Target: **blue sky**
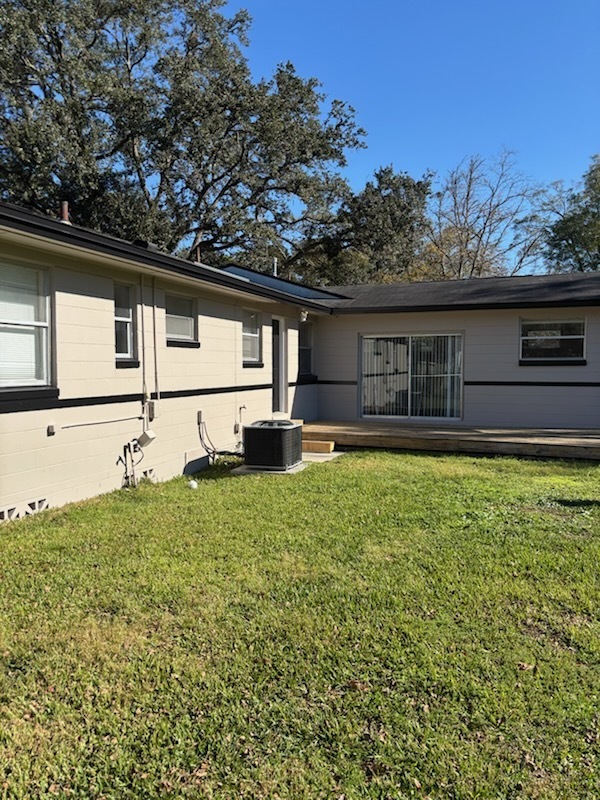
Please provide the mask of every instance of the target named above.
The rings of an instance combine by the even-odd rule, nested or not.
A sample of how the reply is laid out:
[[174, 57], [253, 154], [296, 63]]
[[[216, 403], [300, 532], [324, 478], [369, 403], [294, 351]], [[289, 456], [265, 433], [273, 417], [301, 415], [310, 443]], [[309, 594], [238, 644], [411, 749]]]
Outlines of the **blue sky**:
[[229, 2], [228, 11], [246, 8], [254, 18], [247, 53], [255, 77], [268, 77], [277, 63], [291, 61], [303, 77], [318, 77], [328, 97], [348, 101], [356, 110], [358, 123], [366, 129], [368, 149], [350, 154], [347, 176], [356, 189], [362, 187], [378, 166], [388, 164], [417, 178], [429, 169], [443, 174], [469, 155], [493, 156], [504, 147], [515, 151], [519, 169], [535, 181], [547, 183], [563, 179], [568, 185], [580, 179], [588, 167], [592, 154], [600, 152], [600, 0], [453, 0], [245, 0]]

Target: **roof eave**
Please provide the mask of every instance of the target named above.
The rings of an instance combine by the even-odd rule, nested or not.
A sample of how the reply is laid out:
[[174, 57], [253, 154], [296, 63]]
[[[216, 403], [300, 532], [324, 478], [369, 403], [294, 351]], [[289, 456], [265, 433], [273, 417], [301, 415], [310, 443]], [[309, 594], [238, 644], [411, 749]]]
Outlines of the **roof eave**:
[[331, 313], [329, 308], [306, 298], [298, 298], [281, 291], [257, 285], [233, 275], [199, 264], [190, 265], [182, 259], [155, 251], [145, 249], [121, 240], [78, 227], [59, 222], [7, 204], [0, 204], [0, 225], [26, 234], [33, 235], [56, 241], [89, 251], [115, 256], [138, 264], [156, 268], [168, 273], [197, 280], [198, 282], [235, 290], [241, 293], [265, 298], [305, 308], [327, 314]]
[[428, 312], [463, 311], [497, 310], [527, 308], [553, 308], [586, 307], [600, 305], [600, 298], [598, 299], [587, 299], [552, 301], [524, 301], [492, 302], [472, 304], [461, 303], [438, 305], [426, 305], [379, 307], [368, 306], [340, 308], [333, 306], [332, 315], [405, 313]]

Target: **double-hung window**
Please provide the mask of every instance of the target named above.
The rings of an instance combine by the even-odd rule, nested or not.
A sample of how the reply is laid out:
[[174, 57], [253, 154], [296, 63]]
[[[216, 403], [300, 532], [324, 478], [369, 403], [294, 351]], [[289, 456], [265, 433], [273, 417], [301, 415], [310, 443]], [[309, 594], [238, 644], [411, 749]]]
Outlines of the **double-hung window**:
[[299, 328], [298, 337], [299, 335], [298, 358], [298, 372], [299, 376], [308, 376], [312, 375], [312, 357], [313, 335], [313, 328], [311, 322], [301, 322]]
[[242, 311], [242, 338], [243, 362], [244, 366], [257, 366], [262, 365], [262, 323], [260, 313], [248, 310]]
[[46, 386], [50, 385], [49, 364], [49, 319], [47, 287], [47, 274], [43, 271], [25, 267], [2, 264], [0, 268], [0, 387], [35, 386]]
[[521, 320], [520, 355], [520, 365], [564, 365], [585, 363], [585, 321], [581, 319], [577, 320]]
[[132, 362], [135, 356], [135, 339], [133, 299], [133, 287], [115, 283], [114, 291], [115, 348], [115, 354], [117, 362]]
[[195, 302], [192, 298], [188, 298], [172, 295], [166, 295], [166, 330], [167, 344], [170, 346], [193, 346], [197, 345], [197, 332]]

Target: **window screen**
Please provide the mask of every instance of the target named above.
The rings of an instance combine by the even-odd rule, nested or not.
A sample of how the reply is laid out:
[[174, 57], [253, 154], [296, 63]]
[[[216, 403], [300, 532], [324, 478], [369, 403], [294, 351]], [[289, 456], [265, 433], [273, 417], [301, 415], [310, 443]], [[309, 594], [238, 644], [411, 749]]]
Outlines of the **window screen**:
[[196, 337], [196, 331], [194, 305], [193, 299], [167, 295], [166, 298], [166, 333], [168, 339], [184, 340], [193, 341]]
[[45, 274], [41, 271], [29, 268], [5, 265], [0, 265], [0, 386], [10, 386], [45, 385], [49, 384], [48, 363], [48, 304], [45, 283]]

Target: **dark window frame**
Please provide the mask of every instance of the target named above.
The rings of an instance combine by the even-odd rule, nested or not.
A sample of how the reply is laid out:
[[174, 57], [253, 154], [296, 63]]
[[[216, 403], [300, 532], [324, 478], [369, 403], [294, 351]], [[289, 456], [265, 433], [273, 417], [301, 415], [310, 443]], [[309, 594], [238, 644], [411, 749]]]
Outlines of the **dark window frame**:
[[[196, 298], [186, 295], [169, 292], [165, 292], [165, 322], [166, 342], [168, 347], [195, 348], [200, 348], [198, 326], [199, 328], [197, 303]], [[191, 335], [185, 336], [174, 333], [168, 330], [169, 317], [173, 318], [188, 319], [191, 323], [192, 330]], [[190, 314], [169, 314], [168, 309], [169, 299], [173, 300], [186, 301], [190, 303]]]
[[[519, 324], [519, 366], [580, 366], [586, 364], [586, 318], [550, 319], [529, 319], [521, 318]], [[563, 333], [560, 326], [580, 325], [582, 332], [573, 334]], [[527, 343], [538, 343], [537, 354], [526, 354]], [[566, 344], [571, 343], [572, 349], [579, 351], [570, 355], [564, 353]], [[527, 331], [527, 326], [536, 326], [540, 329], [537, 335]], [[542, 326], [546, 326], [547, 330], [543, 330]], [[557, 334], [552, 333], [553, 329]]]
[[[262, 313], [253, 309], [244, 308], [242, 311], [242, 356], [243, 366], [251, 368], [259, 368], [264, 366], [263, 357], [263, 332]], [[257, 352], [255, 356], [247, 357], [244, 354], [244, 343], [249, 337], [252, 342], [257, 341]], [[256, 333], [245, 331], [247, 317], [251, 318], [255, 316], [256, 322]]]
[[[314, 379], [313, 363], [314, 343], [314, 324], [308, 320], [304, 322], [300, 322], [298, 332], [298, 379]], [[303, 333], [309, 335], [309, 344], [303, 343], [302, 336]]]
[[[128, 368], [140, 366], [137, 357], [137, 314], [138, 306], [135, 285], [116, 281], [114, 283], [114, 323], [115, 345], [115, 360], [118, 368]], [[116, 292], [117, 288], [128, 290], [128, 299], [130, 314], [129, 318], [117, 316], [117, 305]], [[129, 325], [129, 332], [127, 337], [129, 346], [129, 352], [120, 354], [117, 350], [117, 323]]]

